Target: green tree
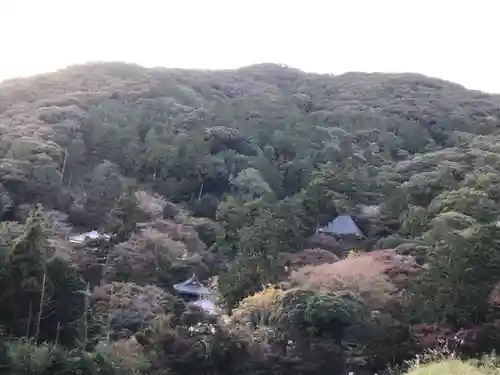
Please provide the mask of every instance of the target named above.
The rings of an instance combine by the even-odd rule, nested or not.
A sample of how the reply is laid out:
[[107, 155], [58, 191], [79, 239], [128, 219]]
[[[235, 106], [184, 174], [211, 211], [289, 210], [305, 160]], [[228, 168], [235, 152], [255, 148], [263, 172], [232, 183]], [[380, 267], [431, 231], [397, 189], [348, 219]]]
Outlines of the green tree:
[[190, 308], [181, 316], [181, 323], [175, 327], [169, 327], [160, 333], [157, 340], [150, 342], [151, 347], [155, 349], [156, 354], [149, 373], [155, 375], [164, 374], [166, 370], [175, 374], [212, 375], [228, 375], [238, 373], [251, 373], [252, 363], [252, 357], [249, 350], [249, 341], [237, 331], [232, 331], [229, 326], [224, 324], [214, 317], [208, 317], [196, 309]]
[[137, 223], [149, 220], [147, 215], [139, 208], [139, 204], [135, 195], [135, 190], [130, 186], [115, 202], [114, 206], [108, 214], [104, 223], [105, 230], [108, 232], [113, 234], [115, 238], [115, 242], [122, 242], [128, 239], [133, 232], [135, 231]]
[[[343, 293], [328, 295], [318, 295], [310, 291], [298, 291], [289, 291], [283, 299], [283, 309], [279, 311], [276, 320], [277, 327], [282, 336], [281, 346], [282, 350], [278, 357], [278, 364], [293, 368], [293, 373], [304, 374], [322, 374], [332, 370], [339, 373], [343, 373], [349, 368], [350, 346], [363, 344], [357, 337], [357, 332], [362, 331], [369, 319], [369, 313], [363, 306], [362, 302], [349, 293]], [[290, 341], [294, 345], [286, 345]], [[301, 360], [293, 360], [294, 356]]]
[[260, 197], [266, 193], [270, 193], [272, 191], [268, 184], [261, 176], [258, 170], [251, 168], [247, 168], [240, 172], [232, 182], [235, 190], [235, 195], [246, 201], [254, 200]]
[[483, 222], [488, 222], [494, 220], [498, 215], [497, 205], [485, 192], [472, 188], [459, 188], [461, 189], [445, 191], [436, 197], [430, 204], [429, 209], [432, 213], [437, 213], [449, 211], [453, 211], [461, 213]]
[[6, 307], [0, 313], [0, 323], [8, 328], [10, 334], [20, 337], [24, 336], [33, 337], [38, 340], [57, 340], [63, 344], [73, 344], [78, 332], [77, 320], [83, 312], [83, 292], [85, 285], [74, 268], [64, 261], [51, 255], [49, 245], [44, 231], [42, 210], [39, 205], [28, 217], [23, 234], [14, 240], [9, 252], [4, 260], [1, 284], [6, 287], [0, 296]]
[[88, 185], [87, 195], [84, 207], [87, 225], [94, 228], [99, 226], [106, 217], [107, 213], [112, 209], [114, 203], [123, 192], [123, 185], [117, 165], [108, 162], [104, 162], [95, 167], [92, 171]]
[[400, 229], [401, 233], [410, 237], [416, 237], [420, 235], [425, 232], [428, 227], [430, 223], [430, 215], [427, 209], [417, 206], [410, 206], [404, 218]]
[[40, 205], [29, 215], [22, 235], [14, 240], [6, 260], [6, 280], [3, 284], [8, 287], [3, 290], [1, 298], [6, 307], [0, 314], [2, 323], [15, 335], [34, 334], [39, 306], [43, 305], [46, 300], [41, 300], [46, 278], [46, 263], [48, 255], [48, 243], [43, 228], [43, 218]]
[[497, 275], [500, 269], [500, 258], [496, 250], [499, 246], [500, 240], [498, 229], [495, 225], [474, 226], [461, 232], [452, 232], [436, 244], [430, 253], [428, 261], [428, 267], [418, 279], [414, 286], [413, 309], [412, 313], [418, 319], [433, 322], [445, 323], [457, 326], [463, 326], [471, 322], [485, 321], [489, 308], [488, 298], [497, 280]]
[[264, 259], [256, 257], [251, 258], [244, 256], [240, 256], [226, 266], [226, 268], [218, 275], [218, 288], [220, 293], [223, 298], [226, 305], [230, 310], [240, 301], [251, 294], [259, 291], [266, 285], [277, 281], [283, 272], [283, 267], [280, 268], [279, 264], [272, 259]]

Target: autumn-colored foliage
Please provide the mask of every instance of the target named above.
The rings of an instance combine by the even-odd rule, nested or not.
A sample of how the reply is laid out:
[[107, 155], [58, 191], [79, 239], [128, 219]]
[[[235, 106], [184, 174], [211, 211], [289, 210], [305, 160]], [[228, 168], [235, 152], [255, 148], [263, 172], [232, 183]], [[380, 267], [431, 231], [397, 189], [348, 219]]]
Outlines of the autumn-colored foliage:
[[340, 260], [338, 256], [331, 252], [327, 250], [321, 249], [315, 248], [317, 249], [306, 249], [295, 254], [285, 253], [280, 254], [281, 260], [285, 266], [291, 270], [296, 270], [302, 267], [309, 265], [313, 266], [322, 264], [327, 263], [334, 263]]
[[284, 295], [284, 290], [272, 285], [266, 285], [263, 290], [243, 299], [234, 310], [231, 318], [233, 322], [248, 323], [254, 327], [261, 325], [268, 325], [270, 317], [274, 313], [276, 313], [280, 302]]
[[91, 296], [93, 308], [93, 316], [105, 327], [110, 326], [114, 332], [119, 333], [123, 330], [126, 329], [133, 333], [147, 328], [157, 316], [165, 315], [169, 315], [173, 316], [180, 315], [184, 308], [184, 303], [177, 297], [172, 295], [153, 285], [141, 286], [131, 283], [115, 282], [110, 284], [106, 284], [95, 288]]
[[391, 299], [391, 295], [395, 292], [396, 288], [389, 280], [388, 276], [385, 273], [389, 267], [383, 262], [367, 254], [349, 257], [338, 262], [330, 264], [323, 264], [316, 266], [306, 266], [298, 270], [291, 273], [290, 278], [292, 285], [305, 289], [329, 293], [347, 290], [359, 295], [365, 302], [373, 308], [381, 308]]

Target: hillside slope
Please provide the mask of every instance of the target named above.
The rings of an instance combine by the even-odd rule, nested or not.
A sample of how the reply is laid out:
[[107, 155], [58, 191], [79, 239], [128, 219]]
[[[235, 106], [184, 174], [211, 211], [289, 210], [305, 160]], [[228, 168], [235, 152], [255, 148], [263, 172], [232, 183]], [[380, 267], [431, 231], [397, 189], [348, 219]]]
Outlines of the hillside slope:
[[[378, 373], [428, 349], [438, 350], [443, 343], [468, 357], [499, 347], [500, 233], [497, 226], [500, 218], [500, 97], [465, 89], [459, 85], [414, 74], [375, 74], [353, 73], [336, 76], [310, 74], [277, 65], [262, 64], [229, 71], [194, 71], [175, 69], [149, 69], [121, 63], [85, 64], [26, 79], [4, 81], [0, 87], [0, 300], [0, 334], [5, 331], [5, 345], [0, 341], [0, 367], [31, 368], [30, 359], [47, 352], [43, 373], [93, 367], [89, 373], [132, 374], [272, 374]], [[175, 298], [173, 286], [194, 273], [209, 285], [228, 317], [206, 316]], [[364, 240], [316, 232], [339, 214], [349, 215], [366, 236]], [[86, 229], [104, 231], [115, 235], [74, 245], [67, 238], [72, 232]]]
[[80, 189], [87, 190], [99, 173], [97, 166], [107, 160], [117, 165], [120, 173], [146, 183], [170, 199], [188, 201], [197, 198], [200, 192], [220, 196], [229, 191], [238, 173], [249, 167], [257, 169], [273, 191], [280, 197], [296, 193], [308, 182], [310, 172], [351, 148], [361, 151], [376, 144], [386, 164], [415, 153], [438, 150], [448, 144], [453, 131], [481, 134], [495, 133], [500, 122], [500, 97], [467, 90], [455, 84], [414, 74], [374, 74], [352, 73], [337, 76], [315, 75], [271, 64], [256, 65], [232, 71], [193, 71], [174, 69], [150, 69], [119, 63], [103, 63], [76, 66], [57, 72], [26, 79], [3, 81], [0, 92], [0, 129], [2, 141], [0, 147], [0, 182], [17, 203], [40, 201], [51, 207], [69, 211]]

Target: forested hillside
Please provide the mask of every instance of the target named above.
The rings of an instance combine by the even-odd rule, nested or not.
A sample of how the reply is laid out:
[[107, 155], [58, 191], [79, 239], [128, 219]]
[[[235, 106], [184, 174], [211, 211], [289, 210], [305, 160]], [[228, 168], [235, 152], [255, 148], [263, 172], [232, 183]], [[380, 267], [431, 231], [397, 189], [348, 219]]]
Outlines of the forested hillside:
[[[399, 365], [419, 353], [446, 344], [464, 358], [489, 352], [500, 344], [500, 233], [498, 229], [500, 194], [500, 97], [470, 90], [456, 84], [415, 74], [380, 74], [350, 73], [338, 76], [311, 74], [268, 63], [228, 71], [200, 71], [141, 67], [117, 62], [74, 66], [54, 73], [0, 83], [0, 329], [0, 364], [13, 374], [174, 374], [178, 375], [289, 374], [374, 373]], [[194, 273], [211, 289], [220, 311], [211, 316], [180, 299], [172, 287]], [[339, 215], [350, 215], [366, 237], [359, 241], [316, 232]], [[111, 236], [75, 244], [70, 241], [72, 235], [93, 229]]]

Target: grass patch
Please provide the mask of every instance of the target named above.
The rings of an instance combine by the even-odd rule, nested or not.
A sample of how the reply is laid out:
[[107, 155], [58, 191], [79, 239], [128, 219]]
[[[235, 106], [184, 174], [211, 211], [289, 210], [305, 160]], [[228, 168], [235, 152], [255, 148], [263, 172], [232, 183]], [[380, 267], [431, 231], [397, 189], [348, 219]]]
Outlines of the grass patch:
[[488, 371], [481, 369], [470, 364], [466, 362], [461, 361], [457, 359], [448, 359], [437, 362], [433, 362], [420, 365], [411, 369], [406, 375], [483, 375], [488, 374]]

